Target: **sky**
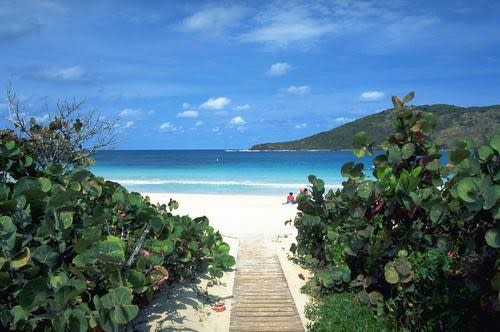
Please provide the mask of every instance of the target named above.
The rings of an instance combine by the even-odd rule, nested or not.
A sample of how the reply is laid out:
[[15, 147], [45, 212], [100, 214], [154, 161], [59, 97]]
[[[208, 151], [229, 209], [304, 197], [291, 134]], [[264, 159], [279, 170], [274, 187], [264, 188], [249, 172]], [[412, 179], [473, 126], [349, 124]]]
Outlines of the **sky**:
[[100, 1], [0, 0], [0, 112], [6, 113], [5, 88], [9, 83], [20, 99], [27, 115], [44, 122], [59, 100], [85, 100], [84, 109], [96, 109], [103, 118], [115, 120], [120, 149], [245, 149], [257, 143], [283, 141], [305, 137], [391, 107], [391, 95], [403, 95], [413, 89], [416, 93], [415, 104], [443, 103], [464, 106], [500, 104], [500, 1], [465, 0], [421, 1], [415, 0], [363, 1]]

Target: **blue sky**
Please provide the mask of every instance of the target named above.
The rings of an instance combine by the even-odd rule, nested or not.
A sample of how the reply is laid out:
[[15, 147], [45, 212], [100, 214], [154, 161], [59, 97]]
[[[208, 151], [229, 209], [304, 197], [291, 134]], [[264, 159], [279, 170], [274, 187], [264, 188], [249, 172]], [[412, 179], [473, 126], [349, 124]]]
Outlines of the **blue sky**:
[[[464, 106], [499, 104], [500, 97], [500, 1], [346, 1], [128, 1], [0, 1], [0, 84], [5, 87], [9, 80], [25, 105], [27, 113], [43, 120], [49, 110], [59, 98], [86, 99], [85, 107], [97, 109], [106, 118], [118, 120], [119, 149], [247, 148], [256, 143], [294, 139], [330, 129], [343, 123], [390, 107], [390, 96], [416, 90], [415, 104], [446, 103]], [[0, 100], [0, 110], [6, 111], [5, 100]]]

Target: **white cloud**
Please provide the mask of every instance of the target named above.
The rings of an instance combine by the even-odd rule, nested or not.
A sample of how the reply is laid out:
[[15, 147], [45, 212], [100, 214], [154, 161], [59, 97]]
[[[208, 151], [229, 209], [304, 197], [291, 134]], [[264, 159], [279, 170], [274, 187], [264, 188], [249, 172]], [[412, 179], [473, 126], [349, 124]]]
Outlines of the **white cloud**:
[[362, 101], [369, 102], [378, 101], [384, 98], [384, 93], [381, 91], [366, 91], [362, 93], [359, 98]]
[[249, 104], [245, 104], [243, 105], [238, 105], [233, 108], [234, 110], [238, 111], [242, 111], [250, 109], [250, 105]]
[[87, 83], [91, 82], [91, 79], [87, 72], [80, 66], [76, 66], [61, 68], [34, 66], [24, 68], [21, 76], [26, 79], [34, 80], [49, 81], [57, 82], [76, 83]]
[[338, 117], [333, 120], [336, 122], [341, 123], [345, 123], [350, 122], [354, 120], [353, 118], [342, 117]]
[[282, 76], [289, 72], [292, 68], [288, 63], [284, 62], [280, 62], [272, 65], [271, 66], [267, 73], [268, 76]]
[[204, 122], [200, 120], [201, 121], [197, 121], [195, 124], [196, 127], [200, 127], [204, 125]]
[[49, 121], [49, 116], [48, 114], [44, 114], [41, 116], [34, 116], [35, 121], [38, 123], [42, 123], [47, 121], [48, 119]]
[[306, 85], [298, 86], [293, 85], [285, 89], [280, 89], [280, 95], [305, 95], [310, 93], [311, 89], [310, 87]]
[[141, 110], [137, 109], [133, 109], [125, 108], [127, 109], [123, 109], [118, 115], [123, 118], [128, 117], [135, 117], [141, 114]]
[[135, 123], [133, 122], [135, 121], [127, 121], [123, 126], [124, 129], [131, 128], [133, 127]]
[[307, 128], [308, 124], [307, 126], [307, 123], [301, 123], [294, 126], [296, 127], [294, 128], [298, 129], [302, 129]]
[[241, 116], [237, 116], [237, 117], [232, 118], [230, 122], [231, 125], [242, 126], [246, 124], [246, 122]]
[[216, 133], [220, 132], [220, 128], [218, 127], [214, 127], [213, 129], [212, 127], [212, 132]]
[[168, 132], [174, 132], [178, 130], [179, 128], [175, 126], [170, 122], [165, 122], [161, 124], [159, 128], [161, 130], [159, 131]]
[[185, 102], [182, 104], [182, 109], [186, 110], [191, 108], [191, 105], [189, 103]]
[[189, 32], [198, 32], [214, 34], [219, 34], [231, 27], [235, 26], [239, 23], [245, 12], [245, 8], [240, 6], [216, 6], [212, 7], [206, 7], [187, 17], [183, 20], [180, 26], [181, 30]]
[[141, 119], [151, 115], [154, 114], [154, 110], [146, 110], [138, 109], [126, 108], [124, 109], [118, 113], [119, 117], [124, 118], [128, 118]]
[[289, 44], [298, 42], [303, 43], [312, 42], [336, 30], [336, 26], [332, 24], [332, 20], [328, 18], [316, 15], [311, 6], [297, 6], [292, 4], [285, 7], [281, 6], [265, 11], [257, 18], [261, 25], [252, 31], [243, 34], [240, 38], [242, 42], [254, 42], [268, 44], [280, 47], [287, 47]]
[[198, 111], [191, 110], [187, 110], [179, 113], [177, 113], [177, 117], [182, 118], [194, 118], [198, 117], [199, 114]]
[[200, 108], [205, 109], [220, 110], [231, 104], [231, 100], [229, 98], [225, 97], [219, 97], [215, 98], [210, 98], [200, 106]]
[[[43, 26], [36, 20], [28, 18], [24, 18], [22, 19], [18, 16], [14, 18], [9, 23], [6, 15], [2, 15], [2, 25], [0, 25], [0, 42], [14, 40], [37, 31]], [[4, 14], [3, 10], [0, 10], [0, 14]]]

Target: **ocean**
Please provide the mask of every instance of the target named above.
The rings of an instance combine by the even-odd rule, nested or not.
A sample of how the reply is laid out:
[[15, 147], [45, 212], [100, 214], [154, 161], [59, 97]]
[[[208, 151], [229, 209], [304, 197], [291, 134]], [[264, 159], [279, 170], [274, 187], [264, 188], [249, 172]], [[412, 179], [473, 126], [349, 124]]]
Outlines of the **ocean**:
[[313, 174], [325, 181], [327, 188], [334, 188], [339, 186], [343, 180], [340, 170], [344, 163], [352, 161], [365, 163], [365, 168], [370, 169], [372, 157], [358, 158], [348, 151], [261, 151], [217, 150], [118, 150], [98, 153], [95, 157], [96, 162], [92, 169], [95, 174], [102, 176], [106, 179], [119, 182], [131, 191], [215, 194], [236, 194], [285, 195], [289, 192], [295, 192], [308, 185], [307, 175]]

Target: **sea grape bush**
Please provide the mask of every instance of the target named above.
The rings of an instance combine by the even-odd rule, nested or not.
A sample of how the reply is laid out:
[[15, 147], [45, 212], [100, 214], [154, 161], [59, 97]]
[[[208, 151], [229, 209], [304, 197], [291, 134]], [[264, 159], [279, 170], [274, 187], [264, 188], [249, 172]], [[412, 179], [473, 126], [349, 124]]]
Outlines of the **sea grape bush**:
[[96, 330], [115, 331], [136, 317], [139, 307], [151, 300], [156, 290], [176, 280], [190, 278], [198, 271], [208, 271], [213, 279], [220, 277], [223, 270], [230, 268], [235, 262], [220, 234], [213, 229], [205, 217], [193, 219], [187, 216], [177, 216], [171, 212], [178, 204], [172, 200], [168, 205], [154, 205], [137, 193], [129, 192], [119, 184], [105, 180], [84, 169], [77, 168], [65, 173], [60, 165], [52, 165], [44, 169], [34, 166], [36, 157], [27, 154], [21, 141], [11, 133], [5, 131], [0, 138], [0, 329], [31, 331], [35, 330], [78, 331]]
[[[298, 230], [297, 243], [291, 249], [301, 262], [313, 268], [315, 276], [309, 287], [319, 293], [357, 291], [357, 300], [370, 306], [379, 314], [392, 315], [401, 330], [487, 330], [500, 325], [500, 132], [488, 139], [486, 144], [475, 148], [471, 141], [458, 142], [455, 149], [448, 152], [447, 164], [443, 164], [440, 148], [428, 138], [436, 124], [431, 114], [418, 111], [405, 104], [413, 99], [414, 93], [409, 93], [403, 100], [393, 96], [394, 112], [394, 132], [382, 145], [383, 153], [374, 158], [372, 176], [366, 176], [363, 164], [351, 162], [344, 165], [341, 172], [346, 179], [339, 190], [326, 192], [324, 181], [310, 175], [312, 195], [298, 195], [300, 213], [293, 223]], [[362, 132], [355, 136], [354, 153], [358, 156], [373, 152], [369, 136]]]

